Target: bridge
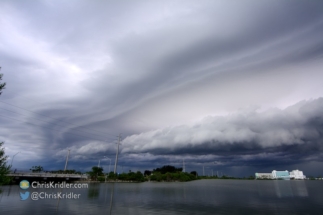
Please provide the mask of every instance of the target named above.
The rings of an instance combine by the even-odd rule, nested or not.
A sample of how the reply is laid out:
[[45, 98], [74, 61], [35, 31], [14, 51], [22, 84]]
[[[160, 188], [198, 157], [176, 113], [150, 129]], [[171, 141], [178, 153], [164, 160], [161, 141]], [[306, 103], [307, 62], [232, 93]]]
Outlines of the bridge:
[[48, 173], [46, 172], [42, 173], [36, 172], [38, 173], [32, 172], [21, 172], [17, 173], [10, 173], [7, 175], [13, 177], [14, 180], [29, 180], [34, 181], [32, 180], [42, 181], [46, 180], [51, 181], [49, 180], [59, 181], [63, 181], [67, 180], [71, 181], [82, 180], [87, 180], [88, 178], [89, 177], [85, 174], [64, 174], [52, 173]]

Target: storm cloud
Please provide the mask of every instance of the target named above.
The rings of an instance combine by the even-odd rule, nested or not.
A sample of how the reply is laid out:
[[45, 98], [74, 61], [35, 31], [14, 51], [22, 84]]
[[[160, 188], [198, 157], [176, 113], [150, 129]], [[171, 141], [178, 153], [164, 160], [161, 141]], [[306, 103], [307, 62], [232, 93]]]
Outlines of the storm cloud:
[[218, 155], [227, 154], [248, 154], [257, 153], [265, 151], [272, 152], [278, 152], [285, 148], [290, 153], [302, 154], [307, 153], [311, 154], [322, 153], [323, 145], [323, 117], [323, 97], [316, 100], [303, 101], [282, 110], [277, 108], [259, 112], [255, 109], [243, 110], [239, 112], [225, 116], [210, 116], [193, 125], [185, 125], [165, 128], [129, 136], [124, 139], [123, 153], [133, 152], [142, 153], [148, 152], [154, 154], [214, 154]]
[[319, 1], [260, 1], [252, 0], [240, 2], [205, 1], [54, 1], [21, 2], [17, 1], [0, 1], [0, 20], [2, 32], [0, 36], [0, 64], [7, 86], [0, 98], [0, 141], [5, 141], [6, 152], [11, 159], [15, 153], [20, 152], [15, 158], [15, 164], [21, 169], [42, 163], [47, 169], [55, 169], [63, 165], [67, 150], [71, 150], [71, 168], [87, 170], [105, 156], [114, 159], [116, 148], [116, 136], [122, 133], [120, 164], [126, 168], [150, 168], [165, 164], [181, 165], [183, 159], [193, 168], [208, 164], [230, 167], [232, 174], [273, 168], [304, 167], [316, 175], [316, 167], [322, 163], [322, 143], [323, 41], [323, 3]]

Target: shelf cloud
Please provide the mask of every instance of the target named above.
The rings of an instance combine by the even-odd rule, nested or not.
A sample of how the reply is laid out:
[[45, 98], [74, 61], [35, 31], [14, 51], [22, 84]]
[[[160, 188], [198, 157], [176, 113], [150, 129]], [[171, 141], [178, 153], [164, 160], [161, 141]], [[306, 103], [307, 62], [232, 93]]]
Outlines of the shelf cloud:
[[178, 166], [184, 158], [192, 169], [215, 162], [220, 167], [230, 168], [232, 174], [252, 173], [257, 168], [264, 171], [279, 167], [284, 168], [305, 167], [314, 174], [316, 166], [321, 165], [322, 140], [323, 44], [323, 3], [319, 1], [260, 1], [250, 0], [242, 2], [204, 1], [138, 1], [134, 2], [118, 1], [74, 1], [36, 2], [0, 1], [0, 7], [2, 32], [0, 36], [0, 63], [3, 79], [7, 84], [0, 97], [0, 141], [5, 141], [6, 152], [11, 158], [16, 152], [25, 150], [15, 157], [15, 165], [25, 168], [43, 163], [46, 168], [56, 169], [63, 165], [67, 150], [71, 150], [71, 168], [81, 168], [85, 171], [97, 163], [99, 158], [105, 156], [114, 159], [116, 148], [116, 136], [122, 133], [120, 165], [143, 170], [170, 163]]
[[158, 155], [161, 154], [184, 154], [189, 155], [208, 154], [223, 155], [258, 154], [264, 151], [271, 152], [280, 152], [283, 148], [285, 153], [296, 154], [303, 156], [322, 153], [323, 129], [323, 99], [320, 98], [315, 100], [303, 101], [283, 109], [275, 108], [260, 112], [255, 109], [244, 110], [236, 113], [225, 116], [210, 116], [205, 118], [198, 123], [191, 125], [183, 125], [154, 130], [126, 137], [123, 142], [123, 153], [149, 153]]

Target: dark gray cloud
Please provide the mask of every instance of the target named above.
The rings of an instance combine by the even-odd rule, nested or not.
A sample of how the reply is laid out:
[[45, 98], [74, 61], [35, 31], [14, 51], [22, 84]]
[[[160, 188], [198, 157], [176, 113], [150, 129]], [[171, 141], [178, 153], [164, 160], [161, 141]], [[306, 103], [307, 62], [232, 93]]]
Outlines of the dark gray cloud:
[[262, 152], [263, 150], [271, 152], [282, 151], [302, 155], [310, 155], [322, 152], [323, 98], [316, 99], [318, 100], [300, 102], [283, 110], [277, 109], [272, 109], [262, 112], [258, 112], [253, 110], [220, 117], [218, 116], [205, 118], [199, 123], [191, 125], [185, 125], [155, 130], [135, 135], [129, 136], [124, 140], [124, 153], [131, 152], [136, 152], [140, 153], [147, 152], [154, 154], [205, 154], [210, 153], [219, 155], [224, 154], [249, 154]]
[[[165, 163], [181, 164], [183, 158], [196, 167], [218, 160], [218, 166], [232, 166], [232, 172], [240, 172], [237, 168], [253, 170], [256, 165], [268, 169], [278, 164], [296, 166], [296, 156], [303, 162], [320, 162], [322, 137], [321, 125], [322, 91], [323, 24], [322, 1], [254, 1], [234, 2], [212, 1], [138, 1], [134, 2], [118, 1], [21, 2], [1, 1], [0, 6], [2, 33], [0, 37], [0, 64], [7, 86], [0, 99], [0, 120], [3, 125], [0, 129], [0, 140], [5, 140], [8, 154], [12, 155], [24, 148], [23, 152], [15, 158], [18, 165], [27, 166], [35, 162], [46, 162], [53, 168], [60, 165], [68, 148], [72, 149], [71, 162], [77, 168], [89, 168], [102, 156], [114, 157], [116, 135], [122, 133], [124, 137], [120, 162], [126, 168], [145, 168]], [[247, 109], [256, 106], [259, 110]]]

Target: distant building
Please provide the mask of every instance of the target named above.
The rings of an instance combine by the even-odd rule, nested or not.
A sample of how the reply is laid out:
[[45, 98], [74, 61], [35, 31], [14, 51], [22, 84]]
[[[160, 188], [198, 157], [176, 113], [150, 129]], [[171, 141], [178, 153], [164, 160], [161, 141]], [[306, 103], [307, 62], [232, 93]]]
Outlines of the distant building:
[[255, 173], [256, 180], [257, 179], [273, 179], [272, 173]]
[[279, 171], [273, 170], [272, 173], [273, 179], [277, 179], [290, 180], [290, 176], [288, 171], [287, 170], [283, 171]]
[[303, 175], [303, 172], [298, 170], [294, 170], [289, 173], [291, 179], [306, 179], [306, 177], [307, 176]]
[[295, 179], [297, 180], [306, 179], [306, 177], [303, 173], [303, 172], [298, 170], [294, 170], [290, 172], [286, 171], [288, 170], [283, 171], [279, 171], [273, 170], [272, 173], [255, 173], [255, 178], [258, 179], [282, 179], [286, 180]]

